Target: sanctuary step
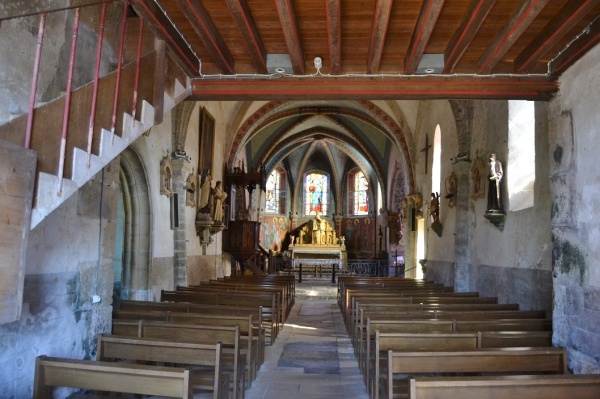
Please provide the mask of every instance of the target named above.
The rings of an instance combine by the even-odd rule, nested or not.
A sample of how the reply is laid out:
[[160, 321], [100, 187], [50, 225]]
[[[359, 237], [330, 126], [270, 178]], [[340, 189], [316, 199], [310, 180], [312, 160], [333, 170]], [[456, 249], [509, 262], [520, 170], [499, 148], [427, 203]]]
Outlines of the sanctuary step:
[[337, 283], [331, 283], [331, 278], [326, 276], [320, 278], [311, 277], [307, 278], [303, 277], [302, 283], [297, 282], [295, 287], [296, 299], [311, 301], [337, 301]]

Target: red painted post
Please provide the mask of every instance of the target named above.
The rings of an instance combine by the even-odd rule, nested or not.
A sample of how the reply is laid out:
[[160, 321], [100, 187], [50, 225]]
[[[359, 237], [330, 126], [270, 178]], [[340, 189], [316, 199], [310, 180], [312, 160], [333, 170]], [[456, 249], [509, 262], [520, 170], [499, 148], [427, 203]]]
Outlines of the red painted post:
[[38, 30], [37, 43], [32, 80], [32, 84], [30, 92], [29, 110], [26, 128], [25, 141], [24, 148], [30, 148], [32, 131], [33, 119], [35, 104], [35, 100], [37, 89], [37, 85], [39, 74], [39, 68], [43, 43], [43, 39], [46, 13], [41, 13]]
[[94, 77], [94, 83], [90, 115], [88, 132], [87, 155], [87, 167], [90, 168], [90, 161], [92, 148], [94, 125], [95, 127], [95, 119], [97, 98], [99, 83], [99, 74], [101, 63], [102, 50], [106, 12], [107, 3], [103, 3], [102, 7], [98, 37], [97, 56]]
[[77, 39], [78, 35], [79, 23], [80, 8], [75, 8], [75, 16], [73, 26], [73, 30], [69, 63], [69, 67], [67, 79], [66, 95], [63, 116], [63, 122], [61, 138], [61, 143], [59, 161], [58, 180], [59, 178], [58, 193], [62, 194], [62, 184], [64, 173], [64, 168], [68, 127], [68, 122], [72, 89], [73, 72], [75, 60]]
[[127, 12], [128, 5], [129, 1], [127, 0], [124, 3], [122, 28], [121, 32], [119, 49], [117, 71], [114, 94], [113, 105], [112, 121], [111, 126], [111, 132], [114, 134], [116, 123], [116, 118], [118, 102], [121, 76], [121, 71], [122, 67], [125, 37], [126, 30]]
[[139, 81], [141, 58], [142, 44], [144, 21], [141, 17], [140, 22], [138, 44], [137, 52], [136, 67], [134, 87], [133, 98], [132, 109], [131, 113], [133, 118], [135, 119], [136, 115], [137, 101]]

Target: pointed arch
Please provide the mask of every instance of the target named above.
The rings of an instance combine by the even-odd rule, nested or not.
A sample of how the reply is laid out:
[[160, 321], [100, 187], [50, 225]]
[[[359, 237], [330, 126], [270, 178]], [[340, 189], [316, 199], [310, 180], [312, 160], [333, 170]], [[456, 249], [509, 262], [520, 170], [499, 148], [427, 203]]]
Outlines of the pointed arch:
[[146, 171], [139, 155], [132, 148], [128, 148], [121, 153], [120, 164], [120, 185], [123, 201], [123, 233], [122, 282], [120, 295], [121, 299], [152, 300], [149, 278], [150, 274], [151, 219], [149, 189]]

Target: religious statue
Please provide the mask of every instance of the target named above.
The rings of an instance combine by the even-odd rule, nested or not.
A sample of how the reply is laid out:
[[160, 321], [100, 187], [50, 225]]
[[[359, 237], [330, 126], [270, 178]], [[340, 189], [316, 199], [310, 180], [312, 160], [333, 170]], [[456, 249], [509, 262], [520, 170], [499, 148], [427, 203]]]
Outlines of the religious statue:
[[430, 214], [430, 215], [432, 219], [432, 224], [439, 223], [440, 223], [439, 214], [439, 193], [431, 193]]
[[431, 194], [430, 215], [432, 219], [431, 228], [437, 235], [441, 237], [443, 226], [440, 221], [439, 214], [440, 208], [440, 204], [439, 200], [440, 194], [436, 192]]
[[217, 181], [215, 186], [213, 190], [213, 202], [214, 202], [212, 218], [217, 223], [222, 223], [223, 219], [223, 203], [227, 197], [227, 193], [223, 191], [222, 186], [222, 181]]
[[445, 184], [446, 188], [446, 196], [448, 207], [451, 208], [455, 207], [457, 202], [457, 182], [458, 180], [456, 175], [453, 171], [450, 176], [446, 180]]
[[291, 235], [290, 238], [291, 246], [294, 246], [295, 240], [295, 236]]
[[323, 221], [318, 213], [317, 213], [314, 220], [313, 219], [312, 228], [313, 232], [312, 233], [312, 240], [311, 240], [313, 244], [322, 244], [324, 240], [324, 234], [323, 229], [324, 231], [324, 225]]
[[160, 194], [165, 195], [168, 197], [171, 197], [173, 193], [171, 189], [172, 169], [171, 161], [169, 156], [167, 152], [167, 155], [161, 160], [160, 165], [161, 184], [160, 187]]
[[501, 162], [496, 159], [496, 154], [491, 154], [489, 164], [490, 168], [488, 196], [487, 213], [504, 213], [503, 209], [501, 187], [501, 182], [503, 175], [503, 170]]
[[198, 212], [205, 214], [210, 214], [212, 207], [212, 195], [211, 197], [212, 188], [211, 186], [212, 178], [209, 171], [208, 171], [201, 186], [200, 191], [200, 196], [198, 206]]

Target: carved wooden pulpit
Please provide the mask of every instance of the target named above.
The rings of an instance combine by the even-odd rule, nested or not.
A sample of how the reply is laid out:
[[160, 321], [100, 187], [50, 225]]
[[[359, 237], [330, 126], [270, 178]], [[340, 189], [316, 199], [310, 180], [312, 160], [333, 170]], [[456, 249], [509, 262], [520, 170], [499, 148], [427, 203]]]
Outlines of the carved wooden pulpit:
[[248, 262], [253, 258], [260, 256], [259, 237], [260, 223], [255, 221], [230, 221], [228, 229], [224, 232], [223, 250], [232, 254], [236, 261], [240, 263], [243, 272], [246, 267], [250, 267], [254, 273], [260, 275], [265, 274], [256, 263]]

